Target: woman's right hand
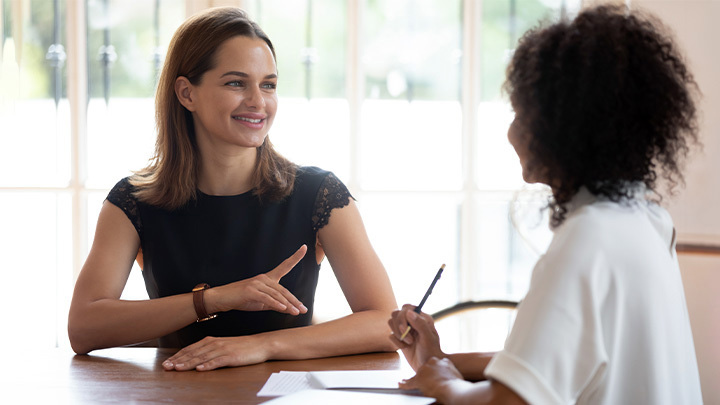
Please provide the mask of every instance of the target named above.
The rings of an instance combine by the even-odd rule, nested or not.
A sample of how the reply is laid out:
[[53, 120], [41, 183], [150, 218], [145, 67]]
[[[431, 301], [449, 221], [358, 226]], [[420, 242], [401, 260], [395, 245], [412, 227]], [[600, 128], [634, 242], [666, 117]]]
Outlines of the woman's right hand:
[[[397, 310], [392, 313], [391, 318], [388, 323], [392, 331], [391, 340], [397, 347], [401, 349], [411, 367], [417, 371], [430, 357], [445, 358], [448, 356], [440, 349], [439, 336], [434, 326], [434, 322], [431, 316], [427, 314], [414, 312], [415, 307], [406, 303], [401, 310]], [[412, 327], [409, 332], [401, 341], [400, 338], [406, 330], [408, 325]]]
[[214, 313], [232, 310], [255, 311], [273, 310], [278, 312], [296, 315], [308, 312], [307, 308], [289, 291], [279, 283], [280, 279], [288, 273], [304, 256], [307, 250], [307, 245], [302, 245], [296, 252], [271, 271], [251, 278], [212, 288], [205, 291], [205, 303], [208, 313]]

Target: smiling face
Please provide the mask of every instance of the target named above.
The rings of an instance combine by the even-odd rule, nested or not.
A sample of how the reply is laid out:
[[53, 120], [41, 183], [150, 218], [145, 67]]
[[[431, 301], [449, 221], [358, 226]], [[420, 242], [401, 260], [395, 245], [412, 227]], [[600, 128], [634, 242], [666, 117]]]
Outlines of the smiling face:
[[268, 45], [261, 39], [242, 36], [236, 36], [225, 41], [215, 52], [215, 67], [205, 72], [199, 82], [193, 86], [186, 77], [179, 77], [176, 81], [176, 93], [181, 103], [192, 113], [196, 137], [199, 145], [213, 145], [220, 148], [255, 148], [262, 145], [273, 122], [277, 107], [277, 71], [275, 61]]

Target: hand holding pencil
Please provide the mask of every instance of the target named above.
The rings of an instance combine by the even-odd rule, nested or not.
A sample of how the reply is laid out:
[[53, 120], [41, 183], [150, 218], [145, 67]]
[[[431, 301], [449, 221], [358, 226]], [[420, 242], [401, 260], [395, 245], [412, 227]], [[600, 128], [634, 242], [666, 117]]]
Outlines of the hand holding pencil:
[[[431, 284], [422, 299], [420, 303], [414, 310], [415, 313], [420, 313], [424, 305], [432, 291], [435, 285], [441, 276], [443, 271], [445, 267], [445, 264], [442, 264]], [[411, 325], [408, 325], [404, 333], [401, 335], [400, 340], [404, 339], [411, 329]]]
[[[402, 350], [410, 365], [416, 370], [431, 357], [443, 358], [447, 356], [442, 351], [439, 344], [439, 337], [434, 327], [434, 323], [431, 316], [422, 312], [422, 308], [440, 277], [445, 266], [443, 263], [418, 306], [407, 304], [400, 310], [394, 311], [388, 323], [393, 333], [390, 337], [391, 341]], [[415, 332], [410, 334], [411, 330]]]

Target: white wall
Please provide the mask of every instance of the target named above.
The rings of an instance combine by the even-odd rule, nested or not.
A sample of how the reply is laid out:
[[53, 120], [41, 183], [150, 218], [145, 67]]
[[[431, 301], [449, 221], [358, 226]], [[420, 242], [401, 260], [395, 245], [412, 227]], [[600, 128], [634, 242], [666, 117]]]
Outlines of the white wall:
[[[691, 69], [703, 94], [700, 104], [701, 129], [700, 134], [704, 149], [691, 157], [686, 170], [686, 188], [675, 198], [667, 202], [674, 219], [680, 241], [720, 243], [720, 0], [632, 0], [632, 7], [641, 7], [653, 13], [665, 22], [674, 32], [678, 42], [685, 52]], [[698, 358], [704, 401], [708, 404], [720, 404], [720, 258], [681, 255], [680, 260]]]

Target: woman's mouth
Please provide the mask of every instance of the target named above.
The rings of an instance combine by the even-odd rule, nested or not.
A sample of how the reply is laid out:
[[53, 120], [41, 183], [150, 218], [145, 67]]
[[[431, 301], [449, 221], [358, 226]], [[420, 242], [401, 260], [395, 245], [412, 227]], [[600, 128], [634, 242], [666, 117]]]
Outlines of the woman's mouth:
[[267, 121], [267, 117], [260, 114], [248, 115], [242, 115], [232, 116], [233, 120], [234, 120], [243, 126], [252, 130], [261, 130], [264, 128]]
[[255, 124], [258, 124], [264, 120], [259, 118], [257, 119], [249, 118], [245, 117], [235, 116], [234, 119], [237, 120], [243, 121]]

